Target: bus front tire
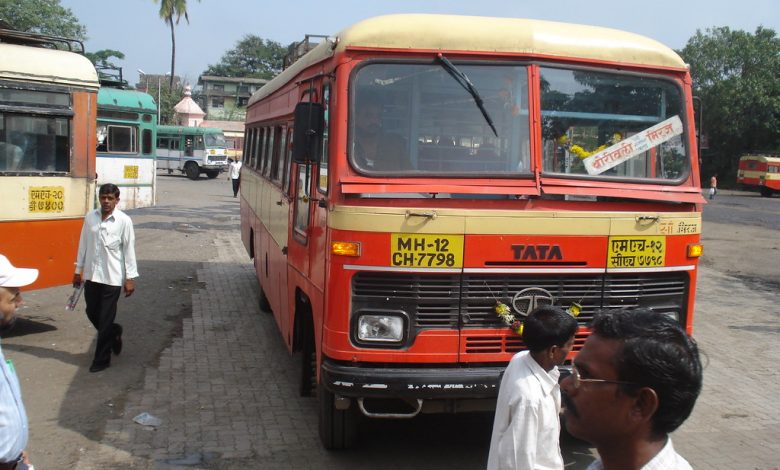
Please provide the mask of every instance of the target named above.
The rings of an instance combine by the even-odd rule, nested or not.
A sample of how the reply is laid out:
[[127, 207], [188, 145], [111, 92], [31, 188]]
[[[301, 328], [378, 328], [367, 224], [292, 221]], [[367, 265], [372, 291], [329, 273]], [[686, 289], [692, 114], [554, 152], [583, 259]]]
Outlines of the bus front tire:
[[773, 193], [773, 191], [771, 188], [764, 186], [762, 186], [760, 190], [760, 193], [762, 197], [771, 197]]
[[317, 391], [319, 406], [319, 433], [323, 446], [328, 450], [340, 450], [352, 448], [357, 441], [357, 434], [358, 418], [355, 402], [351, 403], [349, 408], [345, 410], [339, 410], [335, 408], [335, 395], [320, 384]]
[[211, 179], [217, 178], [220, 172], [217, 170], [213, 170], [215, 171], [207, 171], [206, 173], [208, 178]]
[[185, 172], [187, 177], [193, 180], [198, 180], [200, 171], [199, 170], [198, 165], [193, 162], [190, 162], [186, 164], [185, 168]]
[[316, 351], [316, 347], [314, 343], [314, 334], [309, 320], [307, 320], [302, 333], [300, 382], [299, 383], [299, 395], [303, 397], [311, 397], [316, 385], [316, 366], [317, 362]]

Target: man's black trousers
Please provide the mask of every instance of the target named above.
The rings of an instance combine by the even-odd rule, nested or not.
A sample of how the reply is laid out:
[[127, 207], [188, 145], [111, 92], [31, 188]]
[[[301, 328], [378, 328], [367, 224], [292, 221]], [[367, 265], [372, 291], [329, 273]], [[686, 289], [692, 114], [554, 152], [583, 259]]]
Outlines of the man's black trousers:
[[84, 296], [86, 304], [86, 314], [98, 333], [93, 365], [106, 365], [110, 363], [113, 343], [121, 328], [118, 324], [114, 323], [117, 310], [117, 304], [121, 291], [121, 286], [111, 286], [86, 280], [84, 290]]

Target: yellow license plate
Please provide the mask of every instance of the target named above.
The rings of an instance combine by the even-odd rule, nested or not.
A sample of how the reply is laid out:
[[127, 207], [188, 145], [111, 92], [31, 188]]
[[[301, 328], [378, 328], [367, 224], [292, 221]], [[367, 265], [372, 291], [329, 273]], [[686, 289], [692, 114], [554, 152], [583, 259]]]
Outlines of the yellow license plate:
[[390, 265], [396, 267], [435, 268], [460, 268], [463, 264], [463, 235], [423, 234], [391, 234], [391, 254]]
[[608, 256], [608, 262], [607, 266], [610, 268], [637, 268], [660, 267], [665, 266], [666, 237], [662, 236], [615, 236], [609, 237]]

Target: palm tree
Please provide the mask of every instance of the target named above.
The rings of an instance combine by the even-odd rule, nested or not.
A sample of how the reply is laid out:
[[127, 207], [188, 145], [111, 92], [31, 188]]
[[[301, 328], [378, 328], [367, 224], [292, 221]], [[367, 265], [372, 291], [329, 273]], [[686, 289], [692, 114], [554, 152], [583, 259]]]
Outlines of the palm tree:
[[173, 88], [175, 61], [175, 43], [174, 20], [175, 15], [175, 24], [179, 23], [181, 17], [184, 16], [185, 20], [189, 23], [187, 8], [187, 0], [153, 0], [160, 3], [159, 16], [170, 26], [171, 32], [172, 49], [171, 58], [171, 67], [169, 88]]

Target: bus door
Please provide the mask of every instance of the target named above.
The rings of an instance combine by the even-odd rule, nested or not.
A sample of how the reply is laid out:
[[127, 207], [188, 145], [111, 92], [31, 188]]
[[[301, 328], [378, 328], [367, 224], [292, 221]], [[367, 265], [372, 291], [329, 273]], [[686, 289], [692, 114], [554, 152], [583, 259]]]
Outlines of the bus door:
[[317, 164], [312, 166], [311, 176], [312, 182], [312, 217], [310, 233], [310, 247], [309, 251], [311, 260], [310, 277], [311, 281], [320, 291], [324, 290], [326, 264], [326, 256], [321, 255], [328, 252], [327, 241], [327, 208], [328, 180], [329, 106], [331, 86], [329, 82], [323, 82], [321, 95], [324, 112], [323, 133], [321, 145], [319, 151], [319, 160]]
[[158, 169], [167, 169], [169, 173], [178, 168], [178, 161], [180, 157], [179, 142], [178, 136], [159, 136], [158, 139], [157, 151]]
[[291, 276], [299, 275], [305, 278], [309, 279], [310, 255], [309, 257], [311, 210], [311, 187], [312, 183], [310, 175], [311, 167], [303, 164], [294, 164], [292, 168], [293, 174], [293, 180], [292, 222], [289, 233], [288, 248], [288, 264], [295, 272], [290, 273]]
[[[326, 198], [327, 190], [327, 131], [326, 131], [315, 161], [307, 165], [299, 164], [293, 165], [295, 187], [293, 204], [292, 225], [290, 232], [289, 257], [289, 264], [321, 291], [324, 287], [325, 260], [327, 232], [326, 227], [327, 220], [326, 203], [321, 208], [318, 203]], [[304, 98], [316, 101], [319, 97], [309, 89]], [[325, 83], [321, 95], [330, 94], [330, 85]], [[325, 129], [327, 129], [327, 109], [325, 115]]]

